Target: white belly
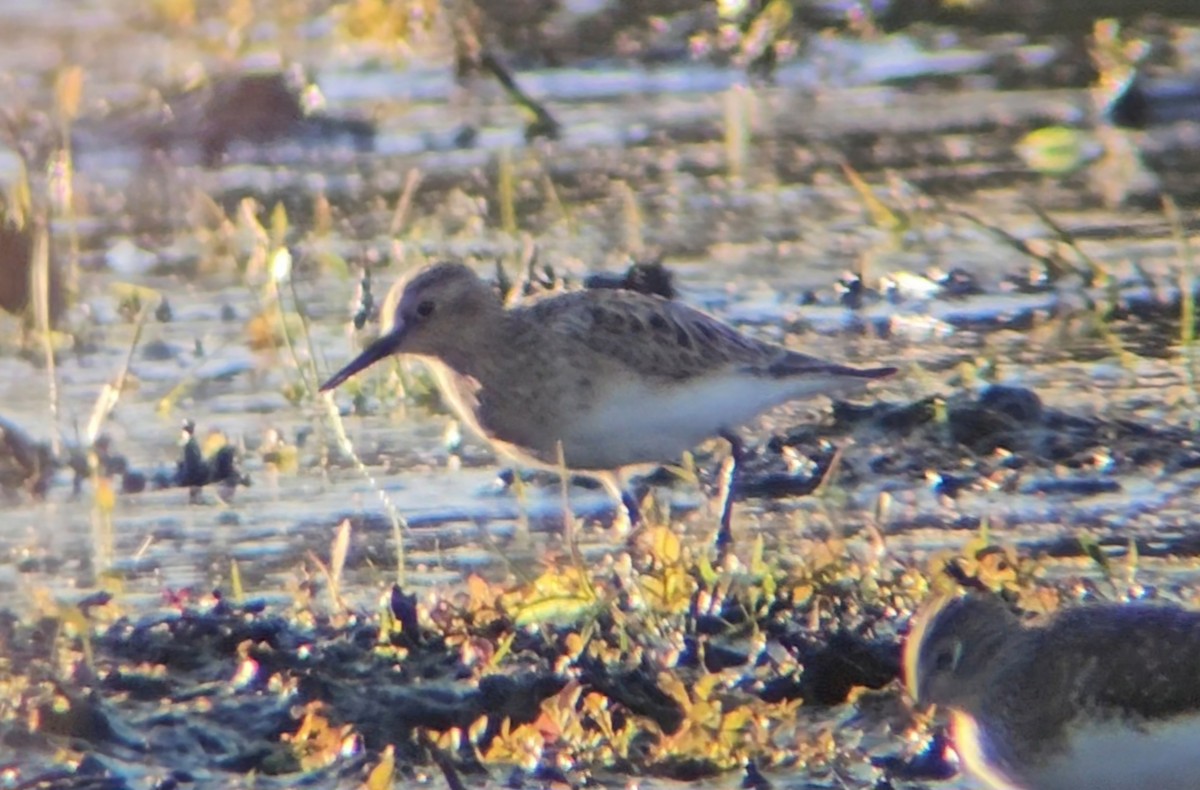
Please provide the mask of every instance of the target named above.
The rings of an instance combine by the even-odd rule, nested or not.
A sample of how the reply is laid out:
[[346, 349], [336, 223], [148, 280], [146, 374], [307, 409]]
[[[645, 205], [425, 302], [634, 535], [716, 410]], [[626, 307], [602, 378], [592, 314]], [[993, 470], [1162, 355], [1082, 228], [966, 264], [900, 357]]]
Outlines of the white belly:
[[995, 775], [990, 768], [979, 764], [980, 755], [968, 742], [976, 737], [964, 731], [956, 716], [956, 745], [969, 771], [991, 788], [1025, 788], [1031, 790], [1200, 790], [1200, 715], [1192, 717], [1182, 717], [1137, 729], [1113, 721], [1080, 730], [1072, 737], [1068, 751], [1046, 765], [1024, 772], [1019, 776], [1015, 770], [1010, 782], [1005, 784], [1005, 777]]
[[1200, 787], [1200, 718], [1188, 718], [1151, 726], [1142, 732], [1113, 724], [1084, 731], [1072, 740], [1072, 750], [1065, 760], [1051, 765], [1031, 777], [1032, 787], [1050, 790], [1060, 788], [1090, 788], [1094, 790], [1133, 790], [1142, 788], [1160, 790], [1195, 790]]
[[563, 444], [569, 467], [585, 469], [612, 469], [633, 464], [678, 461], [682, 454], [706, 439], [749, 422], [765, 410], [792, 399], [819, 394], [828, 390], [830, 382], [767, 379], [741, 375], [690, 381], [686, 386], [648, 387], [642, 384], [628, 384], [604, 398], [590, 410], [581, 414], [564, 429]]

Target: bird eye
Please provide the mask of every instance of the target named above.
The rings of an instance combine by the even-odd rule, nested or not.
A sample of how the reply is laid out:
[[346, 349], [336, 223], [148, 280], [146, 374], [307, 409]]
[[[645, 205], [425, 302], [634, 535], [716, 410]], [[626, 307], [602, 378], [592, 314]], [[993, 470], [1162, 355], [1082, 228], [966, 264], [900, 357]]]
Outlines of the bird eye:
[[934, 657], [934, 663], [935, 671], [944, 672], [952, 671], [956, 669], [962, 655], [962, 643], [956, 640], [953, 644], [944, 646]]
[[416, 308], [416, 314], [420, 317], [425, 318], [430, 316], [434, 312], [435, 306], [434, 302], [430, 300], [426, 300], [419, 303]]

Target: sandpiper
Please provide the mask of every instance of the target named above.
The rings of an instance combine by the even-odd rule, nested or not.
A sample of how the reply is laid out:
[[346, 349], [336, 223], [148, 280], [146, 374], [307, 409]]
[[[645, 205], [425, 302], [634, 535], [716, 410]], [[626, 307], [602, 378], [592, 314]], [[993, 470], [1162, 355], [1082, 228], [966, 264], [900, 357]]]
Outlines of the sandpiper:
[[964, 597], [939, 599], [919, 615], [906, 644], [904, 665], [909, 694], [916, 700], [950, 708], [955, 746], [968, 772], [991, 788], [1120, 790], [1200, 788], [1200, 612], [1143, 603], [1081, 605], [1025, 624], [997, 597], [974, 594]]
[[460, 418], [502, 453], [527, 466], [557, 469], [560, 448], [566, 468], [596, 477], [619, 502], [623, 501], [619, 470], [647, 463], [678, 462], [683, 453], [711, 436], [726, 435], [770, 407], [799, 398], [844, 391], [895, 372], [891, 367], [859, 369], [832, 363], [751, 338], [708, 314], [675, 301], [624, 290], [585, 290], [549, 296], [506, 309], [496, 291], [462, 263], [439, 263], [416, 272], [405, 284], [390, 329], [320, 387], [326, 392], [370, 365], [393, 354], [411, 354], [429, 363], [442, 394]]

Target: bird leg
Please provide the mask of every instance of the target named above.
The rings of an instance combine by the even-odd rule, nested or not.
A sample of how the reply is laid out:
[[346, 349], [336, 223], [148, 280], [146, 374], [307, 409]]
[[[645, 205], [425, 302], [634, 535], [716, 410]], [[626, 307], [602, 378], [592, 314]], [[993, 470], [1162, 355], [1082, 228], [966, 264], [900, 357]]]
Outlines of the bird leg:
[[635, 496], [627, 490], [622, 490], [621, 495], [621, 506], [625, 512], [625, 516], [628, 520], [631, 528], [637, 526], [641, 523], [642, 519], [638, 502]]
[[739, 468], [745, 456], [745, 449], [742, 440], [733, 431], [723, 430], [719, 435], [730, 444], [730, 456], [722, 464], [719, 476], [720, 526], [716, 539], [718, 549], [723, 550], [732, 544], [731, 522], [735, 484]]

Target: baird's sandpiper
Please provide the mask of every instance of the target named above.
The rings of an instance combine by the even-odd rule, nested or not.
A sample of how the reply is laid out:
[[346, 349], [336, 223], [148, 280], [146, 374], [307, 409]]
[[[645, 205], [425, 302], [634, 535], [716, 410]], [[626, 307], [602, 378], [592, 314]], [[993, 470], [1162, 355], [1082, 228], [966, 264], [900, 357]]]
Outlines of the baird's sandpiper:
[[416, 272], [405, 284], [390, 329], [320, 387], [326, 392], [370, 365], [393, 354], [411, 354], [429, 363], [442, 393], [458, 416], [502, 453], [525, 465], [557, 469], [560, 445], [566, 468], [594, 476], [621, 502], [620, 469], [642, 464], [678, 461], [683, 453], [710, 437], [725, 435], [769, 408], [794, 399], [849, 390], [896, 371], [890, 367], [859, 369], [829, 362], [749, 337], [708, 314], [679, 302], [624, 290], [584, 290], [545, 297], [506, 309], [494, 289], [463, 264], [440, 263]]
[[1022, 623], [999, 597], [974, 594], [965, 597], [938, 599], [917, 617], [905, 647], [905, 676], [910, 695], [919, 702], [950, 708], [956, 750], [970, 774], [992, 789], [1071, 790], [1200, 789], [1200, 612], [1144, 603], [1085, 605], [1069, 608], [1033, 623]]

